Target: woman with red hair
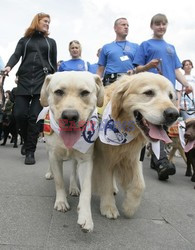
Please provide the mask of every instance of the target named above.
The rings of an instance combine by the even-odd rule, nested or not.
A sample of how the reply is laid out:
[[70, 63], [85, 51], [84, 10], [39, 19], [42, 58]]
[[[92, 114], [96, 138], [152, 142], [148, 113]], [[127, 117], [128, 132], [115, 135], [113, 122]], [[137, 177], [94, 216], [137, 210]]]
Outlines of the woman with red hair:
[[27, 29], [23, 37], [19, 40], [14, 53], [12, 55], [8, 61], [4, 70], [9, 73], [11, 70], [18, 62], [22, 58], [21, 63], [17, 72], [18, 81], [15, 102], [15, 108], [14, 115], [18, 126], [24, 139], [24, 144], [21, 149], [21, 154], [25, 156], [25, 162], [23, 163], [30, 165], [35, 163], [34, 153], [36, 149], [36, 146], [39, 133], [39, 126], [36, 122], [38, 115], [42, 108], [39, 100], [40, 98], [40, 91], [47, 73], [54, 73], [57, 69], [57, 49], [55, 40], [48, 37], [49, 33], [50, 17], [48, 14], [42, 13], [37, 13], [33, 19], [30, 25]]

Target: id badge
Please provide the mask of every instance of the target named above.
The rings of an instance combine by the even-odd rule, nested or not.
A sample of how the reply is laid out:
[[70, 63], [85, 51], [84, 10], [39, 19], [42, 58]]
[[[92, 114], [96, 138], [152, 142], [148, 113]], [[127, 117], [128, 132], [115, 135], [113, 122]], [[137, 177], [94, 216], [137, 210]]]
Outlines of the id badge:
[[123, 61], [129, 60], [129, 57], [126, 55], [122, 56], [121, 55], [120, 60]]

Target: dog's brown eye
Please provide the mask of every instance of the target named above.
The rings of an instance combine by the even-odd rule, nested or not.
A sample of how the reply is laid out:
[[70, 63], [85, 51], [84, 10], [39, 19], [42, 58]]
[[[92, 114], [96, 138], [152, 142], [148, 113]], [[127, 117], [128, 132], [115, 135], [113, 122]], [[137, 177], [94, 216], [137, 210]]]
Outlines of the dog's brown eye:
[[150, 90], [146, 91], [143, 93], [148, 96], [153, 97], [155, 95], [154, 91]]
[[90, 92], [86, 90], [82, 90], [84, 91], [81, 91], [80, 95], [83, 97], [88, 96]]
[[61, 96], [65, 93], [61, 90], [59, 89], [54, 92], [54, 93], [59, 96]]
[[169, 97], [172, 101], [173, 97], [173, 96], [170, 92]]

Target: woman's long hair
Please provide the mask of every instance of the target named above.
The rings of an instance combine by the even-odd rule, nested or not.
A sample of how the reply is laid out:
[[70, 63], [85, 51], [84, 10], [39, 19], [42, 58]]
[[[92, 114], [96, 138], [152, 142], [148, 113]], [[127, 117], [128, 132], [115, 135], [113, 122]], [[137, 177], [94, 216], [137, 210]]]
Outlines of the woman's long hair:
[[[47, 17], [50, 19], [50, 18], [49, 14], [43, 13], [39, 13], [35, 15], [32, 21], [30, 26], [29, 26], [25, 32], [24, 36], [27, 37], [32, 36], [36, 30], [38, 30], [39, 21], [44, 18]], [[45, 32], [44, 35], [47, 36], [49, 35], [49, 32]]]

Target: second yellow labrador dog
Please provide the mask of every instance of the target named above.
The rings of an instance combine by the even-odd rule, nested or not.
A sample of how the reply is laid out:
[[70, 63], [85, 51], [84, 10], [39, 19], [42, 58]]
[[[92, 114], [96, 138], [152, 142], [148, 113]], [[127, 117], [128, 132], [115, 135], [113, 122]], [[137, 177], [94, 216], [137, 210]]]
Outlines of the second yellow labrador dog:
[[139, 159], [141, 150], [147, 141], [156, 141], [160, 139], [166, 141], [170, 140], [163, 129], [163, 125], [169, 126], [178, 118], [179, 114], [174, 104], [175, 98], [175, 92], [170, 81], [160, 75], [145, 72], [136, 75], [123, 77], [119, 80], [105, 88], [104, 110], [102, 118], [102, 122], [99, 135], [100, 139], [96, 141], [94, 150], [95, 156], [93, 178], [100, 195], [100, 208], [101, 214], [109, 218], [115, 219], [120, 215], [116, 205], [113, 193], [114, 188], [113, 183], [113, 175], [117, 178], [124, 191], [124, 198], [123, 207], [125, 214], [129, 217], [133, 215], [139, 206], [145, 186], [142, 170], [142, 165]]
[[[50, 117], [49, 121], [52, 129], [50, 135], [45, 135], [49, 158], [50, 168], [49, 175], [53, 174], [56, 190], [56, 199], [54, 208], [59, 211], [66, 212], [70, 207], [66, 197], [67, 197], [64, 185], [63, 174], [63, 161], [69, 159], [73, 159], [74, 170], [78, 167], [78, 172], [81, 192], [80, 195], [78, 207], [78, 223], [81, 227], [83, 231], [88, 232], [92, 231], [94, 227], [91, 212], [90, 199], [91, 201], [91, 178], [93, 166], [93, 144], [98, 130], [97, 117], [95, 113], [96, 106], [102, 106], [103, 102], [103, 87], [101, 79], [99, 77], [88, 72], [58, 72], [52, 75], [48, 75], [46, 78], [41, 91], [41, 105], [48, 108], [48, 113]], [[73, 184], [71, 188], [75, 189]]]

